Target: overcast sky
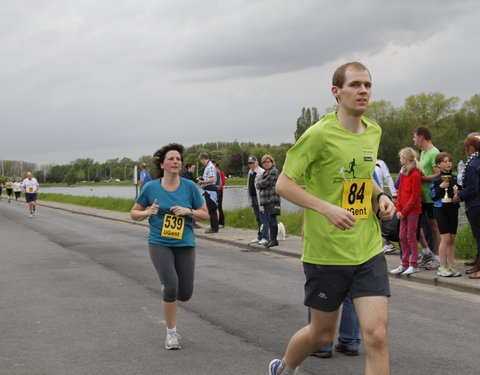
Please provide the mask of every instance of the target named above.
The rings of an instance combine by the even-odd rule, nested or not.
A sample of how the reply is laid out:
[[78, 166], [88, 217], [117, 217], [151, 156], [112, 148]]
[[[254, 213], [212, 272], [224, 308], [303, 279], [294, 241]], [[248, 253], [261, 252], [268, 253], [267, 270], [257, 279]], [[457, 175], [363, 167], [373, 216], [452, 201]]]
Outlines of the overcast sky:
[[249, 141], [274, 144], [294, 141], [293, 135], [301, 108], [315, 106], [321, 111], [334, 104], [330, 91], [332, 73], [338, 65], [354, 59], [365, 63], [371, 71], [374, 85], [373, 100], [385, 99], [400, 107], [408, 95], [438, 91], [448, 96], [459, 96], [462, 102], [480, 91], [480, 42], [480, 2], [456, 0], [384, 0], [87, 0], [2, 0], [0, 15], [0, 159], [44, 163], [64, 164], [76, 159], [88, 157], [100, 162], [119, 157], [137, 159], [172, 141], [188, 145], [216, 141]]

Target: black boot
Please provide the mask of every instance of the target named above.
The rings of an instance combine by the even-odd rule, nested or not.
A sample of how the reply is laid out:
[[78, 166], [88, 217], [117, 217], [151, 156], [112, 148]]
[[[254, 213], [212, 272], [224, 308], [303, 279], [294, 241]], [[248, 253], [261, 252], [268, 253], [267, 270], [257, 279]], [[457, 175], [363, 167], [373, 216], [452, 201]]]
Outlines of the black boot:
[[270, 226], [270, 241], [264, 246], [267, 248], [273, 247], [274, 246], [278, 246], [277, 236], [278, 232], [278, 225], [274, 225], [276, 226]]

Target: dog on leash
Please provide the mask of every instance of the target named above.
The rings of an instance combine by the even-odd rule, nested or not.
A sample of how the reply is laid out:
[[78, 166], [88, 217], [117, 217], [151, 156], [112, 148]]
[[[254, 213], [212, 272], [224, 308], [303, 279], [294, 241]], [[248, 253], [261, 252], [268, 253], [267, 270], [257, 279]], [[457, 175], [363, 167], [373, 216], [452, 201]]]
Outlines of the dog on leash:
[[278, 222], [278, 238], [282, 240], [285, 240], [286, 238], [285, 226], [284, 225], [282, 222]]

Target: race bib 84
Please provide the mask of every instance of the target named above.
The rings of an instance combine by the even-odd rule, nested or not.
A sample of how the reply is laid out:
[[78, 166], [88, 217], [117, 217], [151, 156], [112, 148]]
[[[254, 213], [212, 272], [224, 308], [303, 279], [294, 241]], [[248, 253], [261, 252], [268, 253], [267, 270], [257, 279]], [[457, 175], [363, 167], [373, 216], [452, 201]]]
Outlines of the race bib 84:
[[366, 218], [370, 215], [371, 209], [372, 187], [372, 180], [359, 180], [357, 181], [348, 181], [344, 183], [342, 199], [342, 208], [343, 208], [351, 212], [356, 218], [361, 219]]

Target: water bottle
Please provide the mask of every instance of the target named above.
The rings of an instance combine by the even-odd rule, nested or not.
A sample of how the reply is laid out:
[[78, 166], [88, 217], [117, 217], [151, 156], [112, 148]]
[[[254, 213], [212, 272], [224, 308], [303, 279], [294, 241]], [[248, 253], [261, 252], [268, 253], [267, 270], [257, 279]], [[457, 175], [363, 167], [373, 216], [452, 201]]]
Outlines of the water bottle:
[[457, 166], [457, 182], [460, 186], [462, 185], [462, 181], [463, 175], [465, 168], [465, 164], [463, 160], [460, 160], [460, 161]]

